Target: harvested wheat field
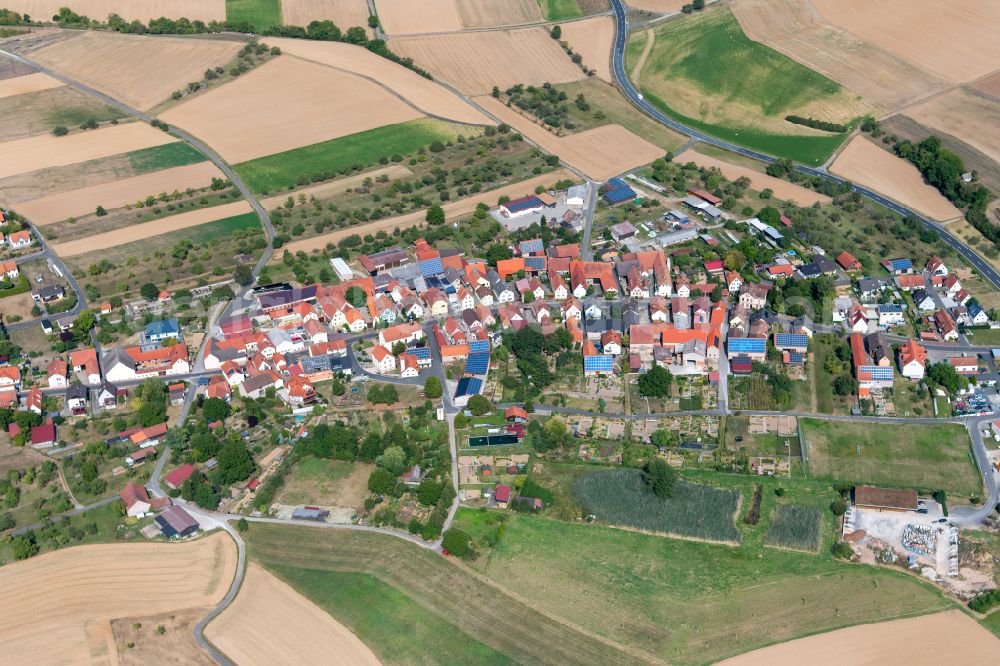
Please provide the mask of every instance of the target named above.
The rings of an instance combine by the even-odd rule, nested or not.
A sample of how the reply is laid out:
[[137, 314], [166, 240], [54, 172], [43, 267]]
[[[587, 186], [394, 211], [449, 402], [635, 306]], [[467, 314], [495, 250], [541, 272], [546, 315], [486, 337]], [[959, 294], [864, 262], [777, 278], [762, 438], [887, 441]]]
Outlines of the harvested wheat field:
[[605, 180], [639, 166], [649, 163], [665, 154], [662, 149], [617, 124], [610, 124], [562, 137], [557, 136], [524, 115], [491, 96], [485, 96], [475, 99], [481, 106], [547, 152], [556, 155], [564, 162], [596, 180]]
[[420, 118], [422, 114], [376, 84], [347, 73], [291, 57], [278, 57], [232, 82], [162, 113], [161, 119], [189, 131], [208, 143], [228, 161], [236, 163], [301, 147], [383, 126]]
[[235, 202], [191, 211], [161, 218], [157, 220], [129, 226], [111, 231], [61, 243], [51, 243], [52, 248], [59, 256], [67, 258], [150, 238], [242, 214], [252, 212], [250, 204], [244, 200]]
[[962, 89], [958, 88], [948, 93], [933, 98], [921, 104], [905, 109], [905, 115], [928, 127], [950, 135], [966, 143], [982, 152], [994, 160], [1000, 162], [1000, 102], [985, 98]]
[[1000, 640], [958, 609], [919, 617], [852, 627], [783, 643], [758, 650], [720, 662], [727, 666], [795, 666], [806, 663], [816, 666], [836, 666], [847, 663], [860, 666], [886, 664], [909, 664], [914, 665], [938, 663], [944, 653], [948, 660], [960, 664], [994, 663], [1000, 651]]
[[[193, 633], [198, 622], [207, 615], [211, 608], [206, 606], [181, 610], [159, 615], [127, 617], [113, 620], [111, 626], [118, 652], [120, 666], [148, 666], [152, 664], [159, 666], [215, 666], [216, 662], [196, 644]], [[165, 633], [160, 635], [157, 628], [162, 625]]]
[[190, 188], [200, 188], [210, 185], [212, 178], [224, 178], [224, 174], [212, 163], [207, 161], [190, 165], [172, 168], [85, 188], [73, 190], [18, 204], [17, 210], [35, 225], [45, 225], [93, 212], [99, 205], [109, 210], [131, 204], [148, 196]]
[[684, 5], [688, 4], [687, 0], [625, 0], [625, 4], [632, 8], [659, 13], [668, 13], [679, 12]]
[[65, 0], [4, 0], [3, 6], [10, 10], [29, 15], [36, 20], [45, 20], [57, 14], [60, 8], [69, 5], [77, 12], [105, 22], [109, 14], [117, 14], [128, 21], [137, 20], [147, 23], [152, 19], [162, 17], [209, 21], [222, 21], [226, 20], [225, 0], [89, 0], [79, 3], [69, 3]]
[[49, 167], [68, 165], [144, 148], [176, 142], [176, 138], [149, 125], [136, 122], [105, 127], [95, 130], [73, 132], [66, 136], [58, 137], [48, 134], [0, 142], [0, 155], [5, 156], [0, 162], [0, 178], [29, 172]]
[[477, 28], [521, 25], [539, 22], [544, 20], [537, 0], [494, 0], [487, 2], [480, 0], [454, 0], [463, 24], [465, 28]]
[[169, 98], [172, 92], [185, 87], [189, 82], [201, 80], [206, 69], [224, 65], [236, 55], [241, 45], [234, 41], [153, 37], [102, 32], [86, 32], [34, 52], [33, 57], [49, 67], [141, 110], [146, 110]]
[[163, 613], [193, 607], [214, 605], [223, 598], [235, 575], [237, 550], [228, 535], [218, 534], [187, 543], [173, 544], [157, 543], [90, 545], [60, 550], [0, 568], [0, 589], [4, 590], [0, 603], [4, 621], [0, 627], [0, 639], [4, 647], [3, 661], [10, 663], [115, 664], [118, 660], [110, 620], [120, 617]]
[[947, 81], [827, 21], [808, 0], [743, 0], [729, 6], [748, 36], [825, 75], [884, 109], [894, 109], [908, 104], [934, 91], [943, 89], [949, 85]]
[[366, 179], [375, 179], [384, 175], [391, 181], [397, 180], [413, 174], [409, 169], [400, 165], [393, 165], [359, 174], [341, 178], [296, 190], [292, 193], [278, 195], [261, 200], [261, 204], [267, 209], [278, 207], [286, 201], [289, 196], [299, 196], [314, 197], [319, 200], [332, 197], [345, 192], [349, 189], [361, 186]]
[[1000, 59], [1000, 41], [997, 37], [997, 27], [1000, 23], [1000, 3], [980, 0], [953, 0], [945, 5], [933, 0], [810, 0], [816, 9], [830, 22], [899, 57], [950, 81], [965, 82], [985, 75], [995, 70]]
[[338, 26], [342, 31], [346, 31], [349, 27], [360, 26], [368, 30], [368, 19], [369, 13], [367, 0], [281, 0], [282, 21], [285, 25], [306, 26], [313, 20], [330, 20]]
[[376, 665], [380, 663], [371, 650], [349, 630], [320, 608], [279, 579], [255, 563], [249, 563], [242, 587], [234, 602], [206, 627], [206, 637], [225, 654], [241, 666], [277, 664], [329, 664]]
[[931, 186], [925, 183], [916, 167], [884, 150], [866, 138], [859, 135], [852, 139], [836, 158], [828, 170], [834, 174], [865, 186], [918, 211], [935, 220], [949, 220], [961, 216], [961, 212]]
[[588, 68], [596, 70], [596, 76], [604, 81], [613, 82], [610, 65], [611, 53], [614, 41], [614, 31], [615, 25], [613, 19], [608, 16], [600, 16], [588, 19], [561, 24], [562, 40], [567, 42], [574, 51], [582, 56], [582, 64]]
[[0, 98], [21, 95], [27, 93], [40, 91], [58, 87], [65, 85], [64, 83], [44, 73], [39, 72], [37, 73], [0, 80]]
[[492, 124], [485, 116], [446, 88], [417, 74], [413, 71], [379, 56], [362, 47], [345, 43], [276, 38], [267, 38], [267, 44], [274, 46], [279, 46], [283, 53], [376, 81], [409, 102], [423, 113], [439, 117], [452, 122], [467, 124]]
[[801, 207], [807, 207], [817, 202], [822, 203], [829, 203], [831, 198], [791, 182], [769, 176], [746, 167], [734, 164], [700, 153], [695, 150], [688, 150], [677, 156], [676, 161], [680, 163], [693, 162], [701, 167], [719, 169], [725, 178], [735, 180], [745, 176], [751, 180], [750, 188], [757, 191], [771, 189], [778, 199], [795, 203]]
[[542, 22], [543, 18], [537, 0], [426, 0], [416, 3], [411, 0], [376, 0], [376, 6], [386, 34], [397, 35], [458, 31], [464, 28], [483, 28], [522, 25]]
[[[443, 204], [442, 208], [449, 219], [453, 219], [472, 213], [480, 202], [494, 207], [501, 196], [515, 198], [532, 194], [538, 186], [548, 187], [561, 180], [580, 180], [572, 173], [565, 169], [558, 169], [552, 172], [537, 176], [531, 179], [507, 185], [491, 190], [481, 192], [476, 195]], [[340, 239], [355, 234], [374, 234], [380, 231], [390, 232], [396, 228], [420, 227], [424, 224], [426, 213], [425, 209], [402, 215], [342, 229], [312, 238], [294, 242], [285, 246], [290, 252], [322, 250], [330, 243], [337, 243]]]
[[972, 87], [976, 90], [984, 94], [1000, 101], [1000, 70], [993, 74], [983, 78], [973, 84]]
[[489, 93], [495, 85], [503, 90], [517, 83], [536, 85], [574, 81], [585, 77], [580, 67], [573, 63], [555, 40], [542, 27], [516, 30], [462, 33], [446, 35], [407, 37], [391, 40], [392, 50], [402, 56], [411, 57], [420, 66], [431, 72], [435, 77], [453, 85], [464, 93], [472, 95]]
[[0, 81], [35, 73], [38, 71], [35, 68], [12, 59], [5, 56], [0, 56]]

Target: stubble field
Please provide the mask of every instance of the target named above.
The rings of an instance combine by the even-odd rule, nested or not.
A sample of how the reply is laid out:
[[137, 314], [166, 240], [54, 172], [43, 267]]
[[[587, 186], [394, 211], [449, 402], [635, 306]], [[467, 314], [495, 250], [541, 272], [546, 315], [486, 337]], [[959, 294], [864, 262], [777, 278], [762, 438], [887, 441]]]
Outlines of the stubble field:
[[235, 56], [241, 43], [233, 41], [152, 37], [104, 32], [84, 32], [74, 37], [40, 49], [31, 53], [33, 58], [55, 70], [84, 83], [141, 110], [146, 110], [167, 99], [176, 90], [186, 87], [189, 82], [200, 81], [207, 69], [224, 65]]
[[376, 7], [386, 33], [390, 35], [457, 31], [467, 28], [497, 27], [541, 22], [542, 18], [538, 3], [534, 0], [494, 0], [490, 2], [479, 0], [423, 0], [419, 3], [414, 3], [410, 0], [376, 0]]
[[0, 99], [8, 97], [60, 87], [64, 85], [61, 81], [41, 72], [34, 73], [0, 80]]
[[313, 20], [330, 20], [344, 31], [351, 27], [358, 26], [363, 27], [367, 30], [369, 12], [366, 0], [281, 0], [281, 6], [283, 23], [287, 25], [306, 26]]
[[420, 118], [421, 114], [376, 84], [344, 72], [283, 55], [232, 82], [169, 110], [160, 116], [164, 121], [184, 128], [208, 143], [228, 161], [240, 162], [297, 148], [387, 125]]
[[[207, 22], [213, 21], [222, 21], [226, 19], [225, 0], [144, 0], [140, 3], [133, 0], [87, 0], [72, 7], [76, 12], [85, 14], [91, 18], [106, 21], [109, 14], [117, 14], [128, 21], [137, 20], [147, 23], [152, 19], [163, 17], [178, 19], [185, 18]], [[4, 7], [22, 14], [26, 13], [39, 20], [46, 20], [56, 14], [61, 7], [67, 6], [67, 0], [4, 0]]]
[[995, 101], [962, 89], [958, 88], [905, 110], [906, 115], [922, 124], [950, 135], [977, 149], [995, 161], [1000, 162], [1000, 101]]
[[464, 93], [472, 95], [489, 93], [495, 85], [502, 90], [517, 84], [538, 85], [545, 83], [562, 83], [585, 78], [582, 70], [572, 62], [559, 45], [542, 27], [504, 31], [478, 32], [429, 36], [407, 37], [391, 40], [391, 46], [398, 54], [411, 58], [438, 78], [456, 87]]
[[830, 171], [834, 174], [870, 188], [883, 194], [936, 220], [949, 220], [961, 216], [961, 212], [957, 209], [935, 189], [926, 183], [915, 166], [881, 148], [864, 136], [858, 135], [842, 150], [830, 166]]
[[614, 20], [608, 16], [600, 16], [584, 20], [566, 23], [561, 26], [562, 40], [567, 41], [571, 48], [582, 57], [582, 64], [596, 71], [596, 76], [604, 81], [612, 82], [610, 59], [614, 41]]

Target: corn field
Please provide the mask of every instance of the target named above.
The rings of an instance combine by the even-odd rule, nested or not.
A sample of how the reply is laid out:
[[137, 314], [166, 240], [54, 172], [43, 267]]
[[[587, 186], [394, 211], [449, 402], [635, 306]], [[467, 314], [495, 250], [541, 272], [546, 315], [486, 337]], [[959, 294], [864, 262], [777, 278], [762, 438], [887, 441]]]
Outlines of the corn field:
[[590, 473], [577, 478], [572, 485], [574, 497], [587, 513], [612, 525], [716, 541], [740, 542], [740, 533], [734, 525], [734, 516], [738, 508], [740, 493], [677, 480], [671, 499], [662, 500], [645, 489], [640, 471], [635, 469], [619, 469]]
[[775, 512], [769, 528], [765, 536], [765, 545], [815, 552], [819, 549], [822, 525], [822, 512], [816, 508], [793, 504], [781, 505]]

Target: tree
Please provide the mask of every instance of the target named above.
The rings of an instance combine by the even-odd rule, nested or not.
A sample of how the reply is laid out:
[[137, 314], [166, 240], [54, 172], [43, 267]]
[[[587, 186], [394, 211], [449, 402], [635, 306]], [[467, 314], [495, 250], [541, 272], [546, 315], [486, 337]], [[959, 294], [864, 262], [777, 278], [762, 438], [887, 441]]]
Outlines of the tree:
[[425, 397], [429, 399], [436, 399], [441, 397], [443, 393], [442, 385], [438, 377], [434, 376], [430, 376], [425, 380], [424, 389]]
[[338, 377], [334, 377], [331, 383], [331, 391], [334, 396], [342, 396], [346, 393], [346, 388], [343, 382]]
[[156, 300], [161, 290], [154, 284], [150, 282], [147, 282], [140, 287], [140, 294], [145, 300], [150, 301]]
[[672, 380], [672, 375], [665, 369], [661, 366], [655, 364], [652, 369], [640, 375], [638, 380], [638, 384], [640, 395], [647, 397], [666, 397], [669, 393]]
[[253, 283], [253, 275], [250, 267], [240, 263], [234, 270], [233, 277], [236, 283], [242, 286], [247, 286]]
[[742, 252], [734, 249], [726, 253], [724, 260], [724, 264], [727, 269], [735, 271], [738, 271], [742, 269], [746, 263], [746, 259]]
[[56, 125], [52, 131], [53, 135], [58, 136], [65, 136], [69, 131], [67, 127], [59, 125]]
[[248, 479], [256, 471], [256, 465], [250, 452], [244, 444], [238, 440], [226, 443], [219, 452], [217, 458], [218, 463], [215, 473], [221, 485], [226, 486], [236, 482]]
[[452, 528], [443, 534], [442, 548], [449, 553], [458, 557], [464, 557], [469, 551], [469, 542], [470, 538], [468, 534], [461, 530], [456, 528]]
[[365, 306], [367, 302], [367, 295], [363, 289], [355, 285], [347, 289], [344, 295], [346, 300], [353, 306], [356, 308], [360, 308]]
[[561, 37], [561, 28], [558, 24], [552, 28], [550, 32], [550, 36], [554, 39], [559, 40]]
[[428, 208], [425, 218], [426, 222], [430, 225], [439, 225], [445, 223], [445, 214], [443, 208], [437, 204]]
[[406, 457], [404, 450], [399, 446], [390, 446], [384, 450], [382, 454], [376, 458], [376, 464], [385, 469], [394, 476], [399, 475], [403, 470], [405, 465]]
[[236, 528], [239, 532], [244, 533], [248, 531], [249, 525], [248, 521], [244, 518], [240, 518], [236, 524]]
[[436, 505], [441, 495], [442, 489], [441, 485], [430, 479], [424, 479], [419, 485], [417, 491], [418, 502], [426, 506], [432, 506]]
[[476, 394], [470, 398], [467, 405], [470, 411], [476, 416], [482, 416], [492, 411], [492, 405], [488, 399], [481, 395]]
[[368, 490], [374, 494], [383, 495], [389, 495], [393, 493], [396, 485], [396, 477], [381, 467], [377, 467], [370, 475], [368, 481]]
[[951, 393], [955, 393], [964, 386], [964, 378], [960, 377], [953, 366], [947, 363], [933, 363], [927, 370], [927, 378], [944, 388]]
[[849, 543], [843, 542], [836, 542], [831, 548], [831, 552], [835, 558], [839, 559], [850, 560], [853, 556], [853, 550]]
[[833, 383], [833, 389], [835, 394], [843, 396], [851, 395], [857, 390], [857, 383], [851, 375], [847, 374], [842, 374], [835, 379]]
[[32, 532], [26, 534], [17, 536], [12, 539], [11, 544], [12, 552], [16, 560], [22, 560], [27, 559], [35, 555], [39, 552], [39, 547]]
[[105, 216], [107, 215], [107, 211], [103, 207], [103, 206], [98, 205], [95, 210], [95, 215], [99, 217]]
[[773, 226], [780, 224], [780, 212], [776, 209], [772, 207], [764, 207], [758, 212], [757, 216], [760, 221], [766, 224]]
[[226, 419], [230, 412], [230, 406], [225, 400], [218, 398], [209, 398], [204, 401], [202, 408], [205, 418], [209, 422], [221, 421]]
[[644, 484], [648, 490], [661, 499], [667, 499], [671, 497], [677, 477], [676, 471], [664, 460], [660, 458], [656, 458], [645, 464], [643, 468], [642, 476]]

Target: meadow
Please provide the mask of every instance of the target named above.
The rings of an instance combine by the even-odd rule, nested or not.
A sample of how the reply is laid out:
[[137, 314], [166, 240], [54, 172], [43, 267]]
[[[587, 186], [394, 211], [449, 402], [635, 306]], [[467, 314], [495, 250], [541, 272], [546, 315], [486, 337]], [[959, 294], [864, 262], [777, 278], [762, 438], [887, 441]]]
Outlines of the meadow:
[[884, 424], [823, 421], [803, 419], [800, 423], [805, 443], [809, 474], [815, 477], [857, 483], [904, 488], [914, 488], [926, 493], [941, 488], [954, 497], [970, 498], [981, 493], [981, 480], [971, 456], [970, 439], [966, 429], [956, 424]]
[[770, 527], [765, 536], [765, 545], [813, 552], [817, 551], [820, 545], [823, 513], [817, 508], [793, 504], [783, 504], [775, 511]]
[[231, 23], [247, 22], [253, 26], [256, 30], [260, 31], [270, 27], [282, 25], [282, 17], [280, 0], [226, 0], [226, 20]]
[[[748, 38], [728, 8], [721, 8], [679, 20], [667, 22], [654, 29], [654, 43], [635, 81], [648, 101], [665, 113], [686, 124], [710, 134], [763, 152], [813, 165], [822, 164], [847, 136], [808, 131], [784, 121], [784, 115], [799, 115], [846, 123], [868, 112], [869, 106], [836, 83], [777, 52]], [[642, 49], [636, 44], [627, 50], [627, 69], [631, 72], [641, 57]], [[634, 40], [644, 43], [647, 37], [641, 33]]]
[[205, 161], [207, 157], [183, 141], [159, 146], [131, 151], [126, 154], [135, 175], [162, 170], [168, 168], [188, 165]]
[[459, 134], [469, 135], [476, 131], [471, 128], [460, 130], [459, 126], [431, 119], [421, 119], [386, 126], [248, 161], [235, 166], [236, 171], [252, 190], [264, 193], [326, 179], [358, 169], [399, 160], [395, 158], [427, 146], [436, 141], [446, 142], [454, 140]]
[[576, 0], [540, 0], [539, 4], [543, 15], [547, 21], [559, 21], [572, 19], [582, 17], [584, 14]]
[[617, 469], [596, 472], [580, 476], [573, 482], [573, 495], [585, 511], [610, 525], [721, 542], [738, 542], [741, 535], [732, 523], [740, 502], [739, 493], [700, 484], [678, 481], [671, 498], [664, 500], [645, 490], [640, 470], [631, 469]]

